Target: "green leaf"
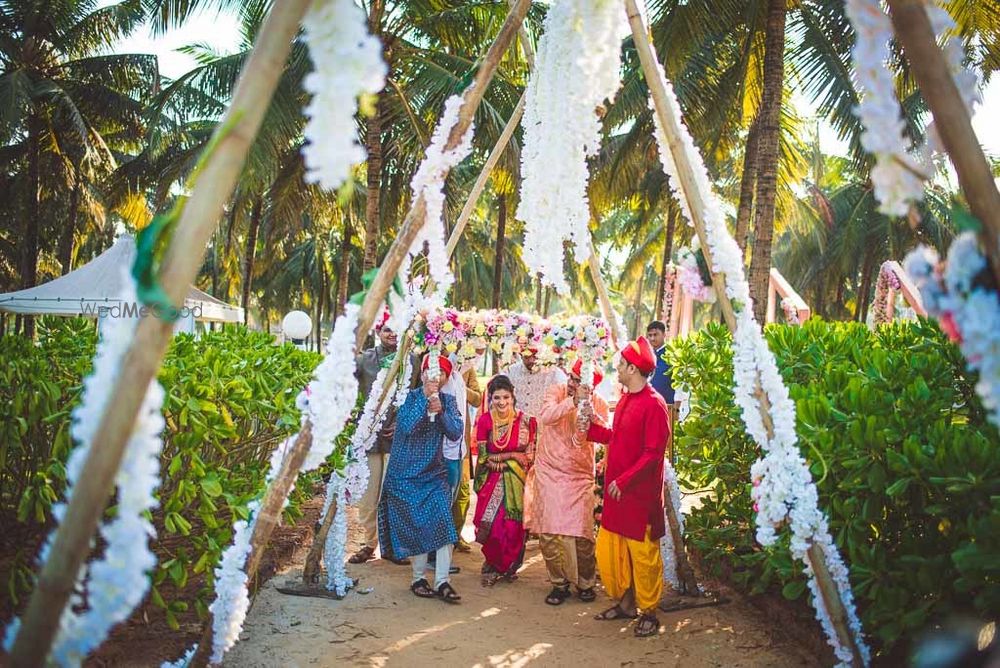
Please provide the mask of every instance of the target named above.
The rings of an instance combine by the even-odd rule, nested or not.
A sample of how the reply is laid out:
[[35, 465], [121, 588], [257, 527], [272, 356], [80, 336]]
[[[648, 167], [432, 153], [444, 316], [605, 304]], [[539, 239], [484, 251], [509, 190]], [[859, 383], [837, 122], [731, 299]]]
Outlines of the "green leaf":
[[793, 581], [786, 583], [782, 589], [782, 595], [789, 600], [797, 600], [805, 592], [807, 584], [804, 580], [793, 580]]

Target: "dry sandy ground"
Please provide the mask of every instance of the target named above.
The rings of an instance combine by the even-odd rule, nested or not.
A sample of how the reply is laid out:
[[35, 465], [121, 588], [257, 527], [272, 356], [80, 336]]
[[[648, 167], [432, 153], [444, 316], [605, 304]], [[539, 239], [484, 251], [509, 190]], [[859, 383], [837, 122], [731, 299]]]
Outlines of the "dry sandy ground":
[[[592, 616], [610, 604], [604, 595], [588, 605], [574, 598], [555, 608], [542, 601], [549, 589], [537, 541], [530, 541], [519, 581], [481, 588], [478, 575], [482, 559], [477, 547], [471, 554], [455, 554], [462, 572], [451, 579], [462, 600], [458, 606], [416, 597], [409, 592], [410, 568], [379, 560], [348, 568], [351, 575], [360, 578], [359, 590], [373, 589], [369, 594], [351, 593], [342, 601], [284, 596], [273, 588], [302, 567], [305, 554], [301, 549], [288, 575], [279, 574], [266, 584], [256, 599], [239, 642], [227, 656], [226, 665], [243, 667], [354, 666], [388, 667], [438, 666], [492, 667], [561, 666], [588, 668], [607, 666], [819, 666], [816, 658], [782, 636], [757, 610], [737, 600], [724, 606], [660, 614], [660, 635], [638, 640], [622, 622], [598, 622]], [[359, 535], [352, 508], [349, 554], [357, 547]], [[466, 526], [465, 536], [471, 538], [471, 528]]]

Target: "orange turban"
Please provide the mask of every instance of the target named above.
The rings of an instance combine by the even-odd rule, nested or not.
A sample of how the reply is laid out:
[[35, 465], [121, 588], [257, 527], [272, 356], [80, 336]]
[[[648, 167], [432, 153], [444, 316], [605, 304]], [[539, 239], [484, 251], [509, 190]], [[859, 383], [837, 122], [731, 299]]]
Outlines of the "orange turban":
[[640, 336], [637, 340], [629, 342], [620, 352], [623, 359], [637, 367], [642, 372], [648, 374], [655, 370], [656, 366], [656, 357], [651, 345], [644, 336]]
[[[593, 373], [592, 384], [595, 387], [600, 384], [603, 379], [603, 375], [595, 364]], [[578, 359], [572, 368], [571, 373], [576, 376], [582, 378], [582, 359]]]
[[[438, 356], [438, 361], [441, 371], [444, 376], [450, 376], [452, 369], [452, 363], [446, 356]], [[432, 355], [428, 354], [424, 356], [421, 368], [424, 371], [428, 370], [431, 357]]]

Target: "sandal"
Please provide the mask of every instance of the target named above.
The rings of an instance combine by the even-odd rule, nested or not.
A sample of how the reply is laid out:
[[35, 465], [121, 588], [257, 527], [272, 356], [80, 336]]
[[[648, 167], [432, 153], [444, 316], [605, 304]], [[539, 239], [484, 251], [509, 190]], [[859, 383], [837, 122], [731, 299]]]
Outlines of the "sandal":
[[373, 547], [365, 546], [349, 558], [348, 563], [355, 564], [362, 564], [373, 559], [375, 551]]
[[596, 600], [596, 593], [592, 587], [585, 589], [580, 589], [577, 591], [577, 595], [580, 601], [588, 603]]
[[423, 598], [434, 598], [438, 596], [430, 586], [428, 582], [425, 578], [422, 578], [412, 583], [410, 589], [417, 596]]
[[561, 605], [565, 600], [571, 596], [568, 585], [563, 586], [554, 586], [545, 599], [545, 603], [554, 606]]
[[456, 604], [461, 600], [461, 596], [456, 592], [449, 582], [444, 582], [438, 587], [436, 595], [444, 602], [452, 604]]
[[594, 620], [605, 621], [611, 621], [623, 619], [634, 619], [636, 615], [630, 615], [621, 609], [619, 605], [615, 605], [594, 616]]
[[657, 616], [650, 614], [642, 614], [634, 630], [634, 635], [637, 637], [647, 637], [655, 635], [659, 629], [659, 622]]
[[498, 573], [492, 572], [483, 573], [481, 579], [481, 586], [486, 587], [493, 587], [496, 583], [500, 577]]

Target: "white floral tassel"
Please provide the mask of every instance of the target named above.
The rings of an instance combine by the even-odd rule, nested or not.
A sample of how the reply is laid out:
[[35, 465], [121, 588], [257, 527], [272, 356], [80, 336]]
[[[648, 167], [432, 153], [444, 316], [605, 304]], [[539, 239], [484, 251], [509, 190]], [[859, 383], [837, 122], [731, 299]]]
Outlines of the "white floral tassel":
[[356, 119], [359, 97], [375, 95], [384, 87], [387, 67], [382, 58], [382, 48], [379, 39], [369, 34], [366, 14], [354, 0], [315, 0], [303, 20], [304, 35], [315, 69], [304, 79], [304, 88], [313, 96], [305, 111], [308, 119], [304, 132], [307, 141], [302, 149], [307, 171], [306, 180], [334, 191], [350, 176], [352, 166], [364, 162], [366, 154], [358, 135]]
[[[164, 392], [158, 382], [153, 380], [147, 389], [115, 479], [118, 501], [116, 517], [102, 524], [98, 529], [106, 545], [102, 557], [81, 568], [76, 589], [62, 613], [50, 660], [60, 665], [80, 665], [89, 653], [101, 645], [112, 627], [125, 620], [141, 602], [149, 588], [149, 572], [156, 565], [156, 558], [149, 546], [149, 540], [156, 537], [155, 529], [145, 516], [159, 505], [153, 493], [159, 483], [159, 459], [162, 448], [161, 433], [165, 424], [161, 414]], [[126, 318], [109, 318], [95, 352], [93, 371], [84, 381], [84, 391], [79, 405], [73, 412], [72, 436], [77, 443], [66, 464], [66, 499], [70, 499], [81, 474], [112, 389], [118, 378], [124, 356], [133, 338], [139, 320]], [[137, 301], [135, 282], [128, 270], [124, 268], [122, 304]], [[20, 626], [20, 619], [16, 617], [6, 630], [5, 647], [9, 652]], [[42, 549], [38, 560], [44, 564], [48, 558], [55, 532], [53, 530]], [[52, 515], [59, 523], [65, 518], [66, 502], [53, 505]]]
[[446, 101], [443, 113], [433, 135], [424, 159], [412, 180], [411, 187], [414, 201], [423, 196], [426, 214], [425, 223], [415, 238], [409, 252], [411, 256], [420, 255], [426, 242], [428, 252], [427, 259], [431, 278], [435, 283], [435, 297], [442, 301], [454, 282], [446, 249], [444, 217], [445, 197], [443, 190], [447, 174], [471, 152], [474, 127], [471, 123], [457, 146], [449, 151], [446, 146], [449, 135], [458, 122], [463, 100], [462, 95], [454, 95]]
[[627, 28], [621, 3], [611, 0], [555, 0], [548, 12], [539, 44], [535, 70], [529, 80], [523, 121], [522, 182], [517, 218], [525, 222], [524, 260], [531, 274], [541, 273], [544, 282], [555, 287], [560, 294], [566, 294], [569, 288], [564, 275], [564, 241], [573, 242], [577, 262], [585, 261], [590, 251], [590, 211], [587, 193], [588, 173], [587, 158], [599, 151], [601, 123], [596, 108], [614, 97], [620, 85], [621, 40]]
[[345, 549], [347, 542], [347, 532], [345, 488], [342, 480], [335, 472], [331, 477], [331, 484], [328, 490], [328, 499], [331, 492], [337, 501], [334, 518], [324, 546], [324, 561], [328, 576], [327, 589], [334, 592], [339, 596], [345, 595], [349, 589], [354, 586], [354, 580], [347, 576], [345, 565], [346, 560]]
[[[677, 573], [676, 555], [669, 520], [665, 517], [665, 524], [667, 528], [660, 542], [660, 548], [663, 564], [664, 580], [672, 585], [675, 590], [679, 591], [682, 585]], [[670, 505], [673, 509], [682, 535], [684, 530], [684, 518], [681, 511], [681, 494], [675, 470], [669, 461], [664, 462], [664, 485], [669, 492], [669, 496], [664, 499], [665, 503]], [[665, 514], [669, 512], [665, 504]]]
[[[427, 374], [430, 381], [438, 381], [441, 375], [440, 358], [440, 346], [433, 346], [429, 354]], [[433, 413], [428, 413], [429, 422], [435, 422], [437, 415]], [[434, 396], [439, 396], [436, 392]]]

